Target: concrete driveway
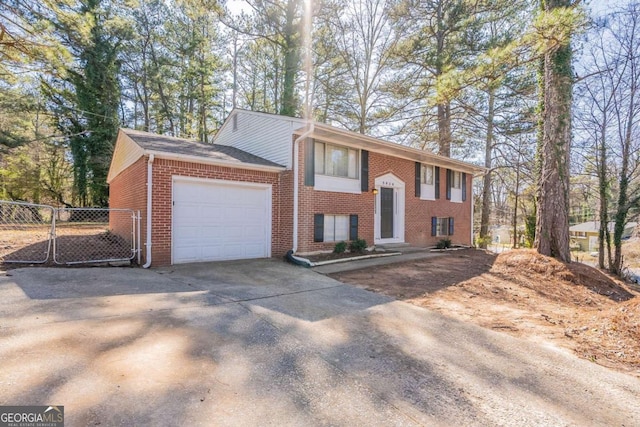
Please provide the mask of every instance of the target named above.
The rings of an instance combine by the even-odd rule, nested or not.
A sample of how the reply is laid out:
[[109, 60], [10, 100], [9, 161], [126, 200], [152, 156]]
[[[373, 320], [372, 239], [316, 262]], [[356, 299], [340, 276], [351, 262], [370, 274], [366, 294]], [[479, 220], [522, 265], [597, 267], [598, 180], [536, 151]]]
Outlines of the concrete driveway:
[[110, 425], [489, 425], [627, 425], [640, 425], [640, 380], [579, 359], [552, 346], [525, 341], [462, 323], [411, 305], [345, 285], [311, 271], [272, 260], [191, 265], [159, 270], [82, 268], [66, 269], [31, 268], [12, 270], [0, 278], [0, 405], [64, 404], [67, 426]]

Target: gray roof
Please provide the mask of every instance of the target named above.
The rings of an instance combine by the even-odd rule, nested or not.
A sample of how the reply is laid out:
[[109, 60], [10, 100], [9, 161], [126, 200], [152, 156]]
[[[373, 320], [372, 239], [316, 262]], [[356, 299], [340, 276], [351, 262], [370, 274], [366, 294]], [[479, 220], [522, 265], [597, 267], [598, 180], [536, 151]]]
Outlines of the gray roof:
[[146, 150], [170, 154], [191, 156], [223, 161], [227, 163], [252, 164], [264, 166], [283, 167], [283, 166], [234, 147], [203, 143], [191, 140], [163, 135], [128, 129], [121, 129], [124, 133], [142, 148]]
[[[600, 221], [589, 221], [587, 222], [581, 223], [570, 227], [570, 231], [577, 232], [598, 232], [600, 227]], [[629, 222], [625, 225], [625, 229], [634, 228], [637, 226], [637, 222]], [[613, 231], [614, 225], [615, 224], [613, 221], [608, 224], [609, 231]]]

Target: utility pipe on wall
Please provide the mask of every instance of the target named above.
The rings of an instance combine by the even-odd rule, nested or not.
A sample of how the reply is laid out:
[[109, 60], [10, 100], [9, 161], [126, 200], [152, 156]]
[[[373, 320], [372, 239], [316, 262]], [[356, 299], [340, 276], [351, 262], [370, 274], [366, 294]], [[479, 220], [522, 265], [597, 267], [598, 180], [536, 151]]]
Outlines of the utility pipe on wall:
[[152, 244], [151, 240], [152, 232], [152, 187], [153, 189], [152, 176], [153, 169], [152, 167], [154, 159], [154, 154], [150, 154], [149, 156], [147, 168], [147, 201], [146, 224], [146, 262], [143, 266], [143, 268], [148, 268], [151, 266], [152, 258], [152, 250], [151, 252]]

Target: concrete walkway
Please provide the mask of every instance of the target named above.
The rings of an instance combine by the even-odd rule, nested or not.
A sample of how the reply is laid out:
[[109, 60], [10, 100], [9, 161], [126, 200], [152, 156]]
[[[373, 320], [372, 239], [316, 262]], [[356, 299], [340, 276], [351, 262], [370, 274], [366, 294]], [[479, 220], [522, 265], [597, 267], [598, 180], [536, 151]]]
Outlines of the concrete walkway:
[[446, 255], [446, 252], [432, 252], [428, 249], [414, 248], [401, 248], [393, 250], [401, 251], [400, 255], [389, 256], [344, 262], [312, 267], [313, 271], [323, 274], [330, 274], [367, 268], [371, 267], [421, 259], [430, 258]]
[[549, 344], [525, 341], [444, 317], [430, 311], [343, 284], [309, 270], [271, 260], [246, 262], [190, 265], [157, 270], [84, 268], [64, 269], [31, 268], [14, 270], [0, 279], [0, 405], [64, 404], [67, 426], [105, 425], [204, 426], [414, 425], [527, 426], [640, 425], [640, 380], [580, 359]]

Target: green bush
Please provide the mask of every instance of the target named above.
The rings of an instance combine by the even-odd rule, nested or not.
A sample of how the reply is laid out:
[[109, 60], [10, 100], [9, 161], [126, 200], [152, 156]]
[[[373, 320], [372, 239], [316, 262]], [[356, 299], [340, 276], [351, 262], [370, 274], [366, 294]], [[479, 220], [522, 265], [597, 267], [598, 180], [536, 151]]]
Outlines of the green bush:
[[492, 242], [492, 236], [488, 235], [484, 237], [476, 237], [476, 246], [480, 248], [486, 249], [488, 245]]
[[341, 241], [341, 242], [336, 243], [333, 252], [335, 253], [339, 253], [337, 254], [343, 253], [345, 252], [347, 248], [347, 244], [345, 241]]
[[367, 248], [367, 244], [366, 240], [358, 238], [357, 239], [350, 242], [349, 246], [349, 250], [354, 253], [362, 253]]
[[450, 248], [451, 246], [451, 240], [447, 238], [445, 238], [436, 243], [436, 248], [439, 249], [443, 249]]
[[533, 247], [535, 239], [536, 227], [536, 217], [535, 213], [526, 216], [525, 221], [525, 246], [529, 248]]

